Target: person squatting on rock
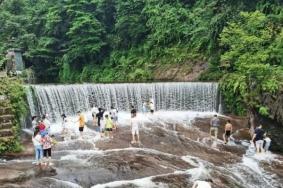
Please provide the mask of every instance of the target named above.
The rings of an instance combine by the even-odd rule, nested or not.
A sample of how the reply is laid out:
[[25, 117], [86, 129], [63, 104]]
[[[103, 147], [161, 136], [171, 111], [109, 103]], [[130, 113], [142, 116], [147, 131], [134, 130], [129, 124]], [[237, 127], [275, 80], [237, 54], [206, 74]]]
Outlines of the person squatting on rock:
[[215, 114], [213, 118], [211, 119], [210, 124], [211, 128], [210, 126], [210, 134], [211, 136], [213, 131], [214, 132], [214, 136], [216, 140], [218, 136], [218, 129], [220, 125], [220, 121], [216, 114]]
[[155, 110], [154, 100], [152, 99], [150, 99], [149, 107], [151, 114], [153, 114]]
[[265, 134], [264, 141], [264, 147], [263, 145], [264, 149], [265, 152], [269, 151], [269, 150], [271, 143], [270, 135], [269, 134]]
[[[131, 123], [130, 121], [131, 125], [132, 139], [131, 143], [133, 144], [138, 143], [140, 143], [139, 128], [139, 120], [138, 120], [136, 111], [132, 111], [131, 114]], [[137, 139], [135, 137], [136, 135]]]
[[225, 144], [226, 144], [230, 141], [230, 137], [232, 133], [233, 129], [233, 127], [230, 120], [227, 120], [226, 125], [225, 123], [225, 128], [224, 132], [225, 132], [223, 135], [223, 139]]
[[255, 130], [252, 140], [255, 144], [256, 145], [256, 149], [257, 153], [265, 152], [264, 151], [263, 145], [264, 141], [264, 136], [265, 132], [262, 128], [262, 125], [259, 125]]

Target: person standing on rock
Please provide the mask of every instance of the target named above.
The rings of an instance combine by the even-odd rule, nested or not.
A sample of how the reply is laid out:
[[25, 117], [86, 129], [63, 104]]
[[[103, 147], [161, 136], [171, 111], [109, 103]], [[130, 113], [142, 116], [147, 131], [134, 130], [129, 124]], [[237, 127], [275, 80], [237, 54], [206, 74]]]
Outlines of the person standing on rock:
[[64, 135], [67, 131], [66, 130], [66, 126], [67, 122], [66, 115], [64, 114], [61, 115], [62, 121], [62, 129], [61, 134]]
[[103, 120], [104, 111], [101, 107], [99, 108], [98, 109], [98, 113], [96, 115], [97, 119], [97, 123], [100, 128], [101, 124], [101, 120]]
[[34, 132], [34, 134], [32, 138], [32, 140], [35, 150], [35, 155], [36, 165], [40, 165], [41, 164], [41, 160], [43, 156], [43, 151], [42, 147], [41, 138], [40, 132], [38, 128], [36, 128]]
[[232, 132], [233, 127], [230, 120], [227, 120], [226, 124], [225, 125], [225, 131], [224, 129], [225, 133], [223, 135], [223, 139], [225, 144], [226, 144], [230, 141], [230, 137]]
[[54, 165], [51, 162], [51, 154], [52, 140], [50, 136], [49, 136], [47, 132], [46, 132], [41, 139], [41, 141], [43, 149], [43, 153], [44, 159], [43, 157], [44, 165]]
[[113, 132], [112, 134], [113, 128], [113, 122], [107, 113], [105, 116], [105, 127], [106, 133], [105, 135], [111, 139], [113, 138]]
[[212, 137], [212, 132], [214, 132], [214, 136], [216, 140], [218, 136], [218, 129], [220, 125], [220, 121], [216, 114], [215, 114], [213, 118], [211, 119], [210, 124], [210, 134]]
[[94, 105], [91, 111], [92, 113], [93, 122], [93, 126], [96, 126], [97, 124], [96, 117], [97, 119], [96, 114], [99, 112], [97, 107], [95, 106]]
[[118, 125], [118, 110], [112, 106], [111, 107], [111, 111], [110, 112], [111, 118], [113, 122], [113, 129], [117, 129]]
[[262, 130], [262, 125], [260, 125], [255, 129], [254, 134], [252, 140], [254, 142], [255, 142], [257, 154], [258, 153], [264, 152], [263, 144], [264, 142], [264, 135], [265, 133], [263, 129]]
[[[131, 144], [140, 143], [139, 128], [139, 121], [137, 117], [136, 111], [133, 111], [133, 113], [131, 113], [131, 125], [132, 139]], [[135, 137], [136, 135], [137, 139]]]
[[49, 115], [48, 114], [44, 114], [42, 118], [42, 120], [45, 126], [46, 131], [49, 133], [50, 132], [50, 128], [51, 124], [49, 120], [48, 119]]
[[32, 116], [32, 129], [35, 130], [35, 128], [36, 128], [38, 123], [37, 120], [37, 116]]
[[148, 112], [148, 106], [147, 102], [143, 102], [142, 109], [144, 114]]
[[78, 116], [79, 127], [80, 137], [82, 138], [83, 137], [83, 133], [85, 124], [85, 118], [83, 114], [79, 111], [78, 110], [78, 114], [79, 118]]

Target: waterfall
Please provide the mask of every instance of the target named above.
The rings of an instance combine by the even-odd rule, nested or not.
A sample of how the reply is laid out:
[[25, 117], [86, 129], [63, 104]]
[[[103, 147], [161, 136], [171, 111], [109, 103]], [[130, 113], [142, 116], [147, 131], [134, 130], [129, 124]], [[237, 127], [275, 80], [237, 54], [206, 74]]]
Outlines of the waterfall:
[[28, 101], [32, 115], [36, 114], [41, 115], [48, 112], [54, 120], [58, 119], [62, 113], [73, 115], [78, 111], [85, 111], [90, 110], [93, 105], [109, 109], [112, 105], [122, 111], [127, 111], [133, 106], [140, 111], [142, 107], [143, 102], [153, 99], [156, 110], [161, 110], [188, 111], [186, 110], [205, 112], [213, 112], [218, 110], [217, 98], [218, 94], [218, 83], [178, 82], [176, 83], [134, 83], [112, 84], [84, 84], [62, 85], [29, 85], [32, 87], [28, 87]]

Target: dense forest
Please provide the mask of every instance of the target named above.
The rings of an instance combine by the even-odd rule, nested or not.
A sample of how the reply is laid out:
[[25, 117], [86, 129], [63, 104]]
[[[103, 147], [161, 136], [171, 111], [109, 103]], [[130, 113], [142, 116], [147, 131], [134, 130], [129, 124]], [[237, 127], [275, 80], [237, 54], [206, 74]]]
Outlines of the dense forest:
[[151, 81], [156, 67], [160, 67], [170, 64], [180, 64], [199, 61], [208, 63], [207, 69], [199, 76], [198, 80], [209, 81], [220, 80], [222, 90], [229, 110], [238, 114], [244, 114], [248, 110], [256, 108], [262, 114], [268, 115], [268, 108], [262, 105], [260, 97], [262, 93], [267, 92], [274, 95], [280, 89], [283, 78], [283, 5], [281, 0], [177, 0], [45, 0], [3, 0], [0, 6], [0, 66], [4, 64], [6, 50], [10, 48], [22, 48], [25, 63], [34, 73], [39, 82], [59, 82], [63, 83], [86, 82], [110, 82]]

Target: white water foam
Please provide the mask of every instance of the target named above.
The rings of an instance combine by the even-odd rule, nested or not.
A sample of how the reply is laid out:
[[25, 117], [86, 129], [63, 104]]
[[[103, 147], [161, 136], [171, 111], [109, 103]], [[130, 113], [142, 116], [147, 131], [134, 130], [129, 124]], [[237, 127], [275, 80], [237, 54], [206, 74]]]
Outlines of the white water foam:
[[[216, 113], [210, 112], [204, 112], [184, 111], [158, 111], [153, 114], [147, 113], [138, 113], [138, 115], [137, 116], [142, 123], [157, 122], [163, 122], [180, 123], [186, 125], [190, 125], [193, 120], [198, 117], [211, 117], [211, 116]], [[78, 126], [79, 128], [78, 121], [78, 117], [76, 116], [72, 116], [68, 117], [68, 122], [66, 126], [67, 128], [78, 135], [79, 133]], [[118, 122], [119, 126], [129, 126], [130, 124], [131, 114], [128, 112], [119, 112], [118, 115]], [[58, 121], [58, 122], [52, 124], [51, 127], [51, 133], [53, 134], [60, 133], [62, 130], [62, 122]], [[91, 111], [86, 111], [88, 112], [83, 112], [84, 116], [85, 116], [87, 121], [92, 121]], [[86, 127], [85, 128], [84, 132], [95, 132], [90, 129]]]
[[157, 177], [155, 176], [150, 176], [152, 177], [140, 178], [142, 179], [126, 180], [116, 181], [103, 184], [98, 184], [91, 187], [92, 188], [108, 188], [121, 186], [121, 187], [126, 185], [129, 184], [134, 184], [136, 186], [146, 188], [157, 188], [155, 187], [162, 188], [168, 188], [168, 186], [164, 184], [160, 183], [154, 183], [152, 180], [153, 177]]

